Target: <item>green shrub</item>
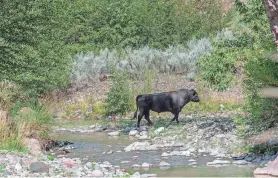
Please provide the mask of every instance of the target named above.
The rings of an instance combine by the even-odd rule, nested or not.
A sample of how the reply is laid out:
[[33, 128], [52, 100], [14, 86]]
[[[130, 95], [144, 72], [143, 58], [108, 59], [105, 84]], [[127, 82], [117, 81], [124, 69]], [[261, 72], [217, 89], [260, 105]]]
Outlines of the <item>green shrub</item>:
[[224, 30], [217, 34], [213, 39], [213, 51], [209, 54], [203, 56], [199, 59], [198, 64], [198, 76], [204, 85], [211, 87], [217, 90], [221, 91], [225, 90], [230, 87], [235, 78], [237, 69], [241, 66], [242, 60], [242, 56], [244, 56], [246, 49], [250, 48], [251, 44], [252, 36], [246, 33], [241, 33], [243, 34], [238, 33], [234, 34], [231, 30]]
[[111, 114], [125, 114], [126, 112], [131, 110], [133, 105], [133, 101], [132, 92], [128, 76], [123, 72], [114, 72], [113, 75], [113, 84], [111, 88], [107, 94], [106, 103], [106, 113], [110, 115]]

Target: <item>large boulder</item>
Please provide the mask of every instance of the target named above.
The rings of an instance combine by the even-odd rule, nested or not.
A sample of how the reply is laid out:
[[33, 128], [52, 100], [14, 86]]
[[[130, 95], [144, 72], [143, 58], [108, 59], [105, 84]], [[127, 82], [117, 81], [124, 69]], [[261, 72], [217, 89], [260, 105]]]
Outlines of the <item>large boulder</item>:
[[23, 138], [22, 141], [23, 146], [27, 148], [30, 153], [34, 155], [37, 155], [42, 153], [42, 150], [40, 144], [38, 140], [33, 138]]
[[29, 167], [30, 170], [34, 172], [44, 173], [48, 173], [49, 171], [49, 165], [45, 164], [47, 163], [41, 162], [33, 162]]
[[265, 178], [278, 177], [278, 156], [274, 161], [270, 161], [267, 165], [266, 167], [262, 168], [258, 168], [254, 170], [254, 176], [255, 178], [259, 178], [263, 177]]

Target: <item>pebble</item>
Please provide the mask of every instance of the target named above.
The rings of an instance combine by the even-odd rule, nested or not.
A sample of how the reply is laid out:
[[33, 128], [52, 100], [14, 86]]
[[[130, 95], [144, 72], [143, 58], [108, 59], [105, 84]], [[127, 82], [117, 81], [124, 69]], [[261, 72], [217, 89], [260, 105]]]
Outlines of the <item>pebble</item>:
[[233, 164], [240, 165], [244, 165], [248, 164], [248, 162], [244, 160], [236, 160], [238, 161], [234, 161]]
[[170, 167], [170, 164], [164, 161], [163, 161], [159, 163], [159, 166], [162, 167]]
[[113, 132], [109, 132], [108, 135], [111, 136], [119, 136], [120, 134], [120, 132], [119, 131], [115, 131]]
[[22, 166], [18, 163], [16, 163], [15, 168], [16, 171], [20, 171], [22, 168]]
[[220, 165], [231, 164], [231, 162], [227, 160], [215, 160], [213, 162], [209, 162], [207, 163], [208, 167], [210, 165]]
[[150, 164], [145, 162], [144, 162], [141, 167], [144, 168], [149, 168], [150, 166]]
[[105, 174], [101, 171], [99, 170], [96, 170], [92, 171], [92, 172], [90, 176], [91, 177], [103, 177], [104, 175]]
[[129, 136], [134, 136], [139, 133], [138, 132], [137, 130], [132, 130], [129, 132]]

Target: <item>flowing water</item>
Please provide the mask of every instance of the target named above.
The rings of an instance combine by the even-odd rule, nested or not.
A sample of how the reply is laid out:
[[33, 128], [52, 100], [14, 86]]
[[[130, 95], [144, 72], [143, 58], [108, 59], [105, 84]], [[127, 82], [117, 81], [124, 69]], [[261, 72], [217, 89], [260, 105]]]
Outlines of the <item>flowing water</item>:
[[[199, 155], [198, 157], [172, 156], [164, 159], [161, 155], [162, 153], [170, 150], [142, 151], [135, 151], [125, 152], [123, 148], [137, 140], [133, 137], [123, 135], [116, 137], [107, 136], [107, 133], [99, 133], [85, 134], [61, 133], [56, 135], [57, 140], [74, 142], [74, 148], [67, 156], [71, 158], [76, 157], [81, 158], [85, 162], [89, 161], [102, 162], [107, 161], [114, 165], [118, 165], [132, 172], [139, 171], [140, 173], [157, 174], [157, 176], [168, 177], [184, 177], [188, 176], [206, 177], [213, 177], [217, 176], [226, 177], [224, 176], [233, 177], [252, 177], [255, 166], [251, 165], [241, 166], [229, 165], [220, 167], [206, 166], [206, 163], [215, 160], [214, 157]], [[145, 162], [154, 165], [149, 169], [144, 169], [136, 170], [132, 168], [132, 165], [136, 164], [140, 165]], [[159, 169], [159, 162], [164, 161], [171, 164], [171, 168], [166, 170]], [[195, 159], [198, 165], [195, 167], [189, 166], [189, 159]]]

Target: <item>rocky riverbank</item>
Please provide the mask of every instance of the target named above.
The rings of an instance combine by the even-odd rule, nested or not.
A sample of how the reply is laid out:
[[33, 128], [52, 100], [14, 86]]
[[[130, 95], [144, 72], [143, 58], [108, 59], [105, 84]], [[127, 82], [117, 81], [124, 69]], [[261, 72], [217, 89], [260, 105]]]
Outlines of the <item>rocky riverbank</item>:
[[277, 154], [267, 155], [252, 155], [245, 153], [241, 149], [245, 144], [243, 139], [237, 136], [236, 130], [236, 126], [231, 118], [236, 114], [232, 112], [228, 113], [222, 112], [224, 113], [217, 113], [213, 115], [200, 115], [192, 114], [194, 115], [181, 116], [181, 123], [178, 125], [174, 123], [169, 128], [161, 127], [154, 127], [142, 126], [139, 130], [134, 127], [122, 127], [120, 126], [111, 128], [98, 124], [69, 129], [63, 128], [56, 129], [58, 133], [86, 133], [103, 132], [112, 137], [117, 137], [120, 135], [127, 135], [135, 140], [134, 142], [124, 148], [125, 152], [133, 151], [164, 150], [171, 149], [172, 151], [163, 153], [163, 156], [191, 156], [193, 157], [207, 155], [217, 158], [226, 158], [233, 159], [241, 164], [250, 163], [256, 164], [262, 166], [276, 158]]
[[0, 157], [0, 176], [7, 177], [7, 176], [32, 177], [124, 177], [129, 175], [126, 170], [122, 169], [118, 166], [114, 166], [108, 162], [98, 163], [91, 162], [90, 160], [82, 160], [79, 158], [74, 158], [56, 157], [56, 158], [49, 156], [45, 155], [41, 155], [33, 156], [28, 154], [18, 153], [9, 153], [1, 150]]

